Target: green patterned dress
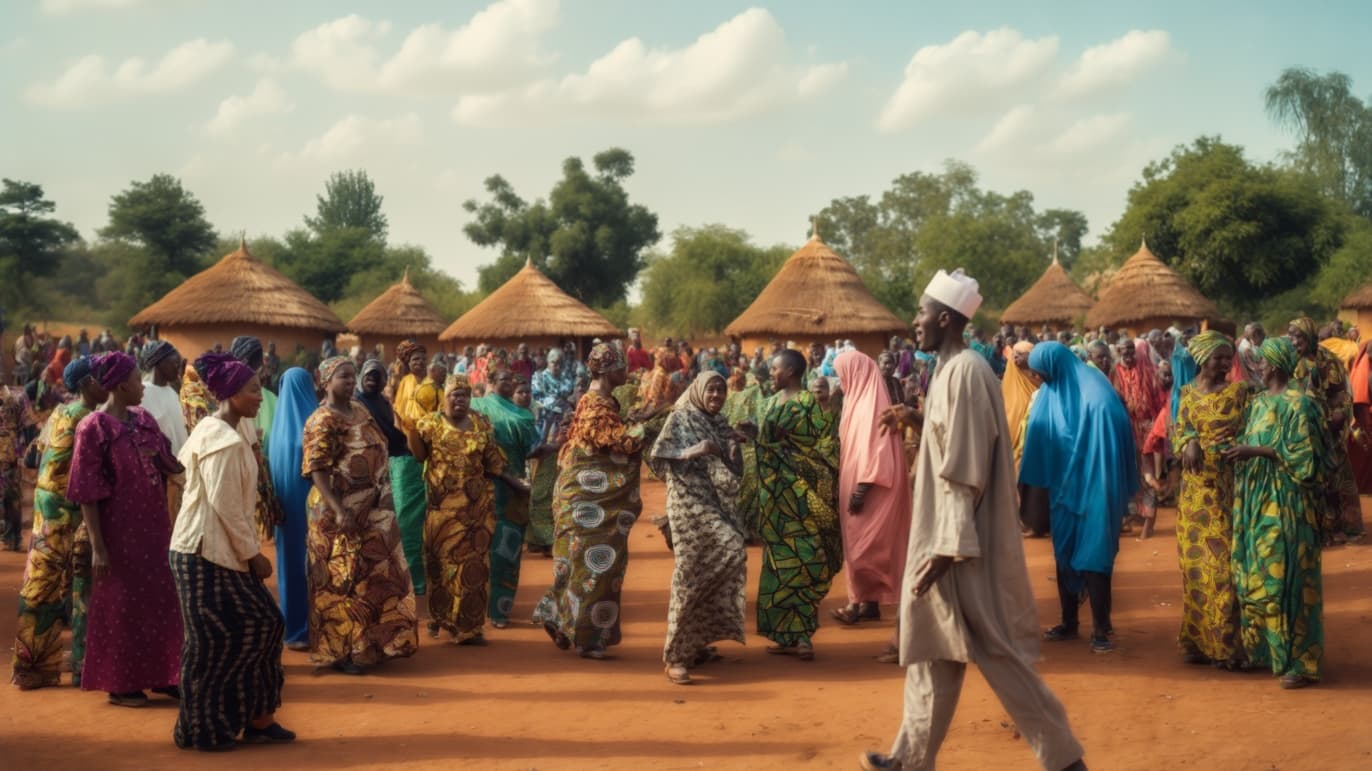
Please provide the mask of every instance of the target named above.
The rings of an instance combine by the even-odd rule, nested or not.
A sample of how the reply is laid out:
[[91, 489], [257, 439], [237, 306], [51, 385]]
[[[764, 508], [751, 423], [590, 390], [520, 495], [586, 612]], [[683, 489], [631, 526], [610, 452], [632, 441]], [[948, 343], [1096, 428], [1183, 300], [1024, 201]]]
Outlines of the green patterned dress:
[[[759, 530], [757, 457], [755, 444], [746, 443], [742, 449], [743, 467], [738, 504], [738, 516], [744, 528], [744, 536], [757, 539]], [[765, 399], [760, 385], [754, 384], [729, 395], [722, 412], [731, 427], [735, 427], [745, 420], [758, 425], [760, 408]]]
[[832, 424], [833, 416], [824, 411], [807, 390], [786, 401], [781, 393], [769, 397], [761, 406], [757, 449], [759, 528], [763, 546], [757, 610], [758, 632], [785, 648], [808, 643], [818, 627], [819, 603], [828, 593], [833, 577], [842, 567], [842, 552], [836, 506], [838, 449]]
[[1318, 680], [1323, 650], [1320, 523], [1318, 500], [1322, 493], [1318, 464], [1321, 456], [1318, 407], [1302, 392], [1293, 388], [1279, 395], [1265, 393], [1255, 396], [1248, 406], [1246, 428], [1240, 444], [1273, 448], [1280, 459], [1255, 458], [1242, 461], [1236, 473], [1233, 518], [1233, 568], [1240, 618], [1240, 636], [1251, 664], [1270, 667], [1278, 676], [1295, 675]]

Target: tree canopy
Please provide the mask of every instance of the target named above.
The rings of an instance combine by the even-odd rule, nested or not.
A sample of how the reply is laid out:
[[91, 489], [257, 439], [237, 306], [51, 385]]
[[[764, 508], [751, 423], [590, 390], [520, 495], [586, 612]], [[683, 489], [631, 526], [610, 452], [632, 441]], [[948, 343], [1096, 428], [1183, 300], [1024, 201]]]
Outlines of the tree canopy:
[[355, 229], [365, 231], [369, 237], [382, 244], [386, 243], [388, 232], [388, 220], [382, 209], [384, 198], [376, 192], [375, 184], [364, 170], [348, 170], [332, 174], [325, 184], [325, 194], [316, 196], [317, 208], [315, 216], [305, 216], [305, 223], [315, 236], [322, 238], [334, 231]]
[[628, 151], [614, 147], [593, 157], [594, 174], [588, 172], [580, 158], [570, 157], [563, 162], [562, 176], [545, 200], [526, 202], [503, 177], [496, 175], [484, 181], [489, 201], [468, 200], [462, 206], [476, 218], [463, 229], [469, 239], [480, 246], [497, 247], [502, 251], [496, 261], [479, 269], [480, 291], [488, 293], [505, 283], [530, 259], [563, 290], [590, 306], [610, 306], [626, 298], [628, 288], [645, 265], [644, 252], [661, 238], [656, 215], [642, 205], [631, 203], [622, 183], [634, 173], [634, 159]]
[[1041, 274], [1048, 264], [1056, 237], [1061, 261], [1069, 265], [1080, 252], [1087, 225], [1086, 217], [1078, 211], [1059, 209], [1035, 211], [1032, 193], [1021, 191], [1006, 195], [978, 188], [976, 172], [967, 164], [949, 160], [940, 174], [913, 172], [899, 176], [875, 203], [866, 195], [835, 199], [818, 214], [821, 236], [837, 253], [847, 256], [875, 296], [900, 317], [912, 317], [917, 310], [918, 292], [939, 268], [961, 267], [978, 278], [989, 308], [1002, 308], [1011, 302]]
[[57, 206], [46, 198], [42, 186], [33, 183], [5, 178], [0, 192], [0, 277], [0, 304], [15, 311], [27, 312], [36, 306], [33, 278], [53, 275], [58, 271], [64, 248], [80, 239], [74, 227], [51, 216]]
[[1324, 192], [1347, 203], [1355, 212], [1365, 217], [1372, 217], [1372, 107], [1352, 94], [1350, 78], [1346, 74], [1335, 72], [1320, 75], [1307, 68], [1290, 68], [1283, 71], [1265, 93], [1267, 111], [1281, 126], [1295, 132], [1298, 142], [1297, 147], [1288, 154], [1295, 167], [1314, 176]]
[[655, 336], [693, 337], [718, 332], [746, 309], [765, 287], [792, 251], [786, 246], [759, 247], [752, 244], [747, 233], [717, 223], [696, 228], [681, 227], [672, 233], [672, 249], [668, 253], [651, 252], [643, 279], [641, 303], [635, 317], [648, 333]]

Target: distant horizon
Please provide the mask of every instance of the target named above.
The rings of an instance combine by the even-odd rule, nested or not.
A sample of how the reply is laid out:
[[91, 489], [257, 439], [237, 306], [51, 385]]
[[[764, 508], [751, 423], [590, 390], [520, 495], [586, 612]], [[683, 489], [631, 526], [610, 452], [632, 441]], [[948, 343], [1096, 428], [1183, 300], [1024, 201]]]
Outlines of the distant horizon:
[[623, 146], [637, 159], [628, 194], [658, 215], [664, 252], [675, 229], [717, 223], [745, 231], [759, 246], [803, 244], [813, 216], [837, 196], [880, 196], [901, 173], [939, 171], [947, 158], [971, 164], [986, 190], [1032, 192], [1037, 208], [1080, 209], [1089, 219], [1091, 244], [1117, 219], [1145, 165], [1204, 134], [1242, 145], [1251, 161], [1272, 162], [1295, 142], [1265, 115], [1262, 91], [1288, 66], [1345, 72], [1359, 95], [1372, 91], [1372, 65], [1360, 35], [1372, 26], [1372, 5], [1336, 1], [1312, 12], [1275, 3], [1095, 5], [1074, 10], [1027, 8], [1003, 0], [966, 8], [917, 8], [906, 2], [872, 2], [857, 8], [795, 2], [760, 8], [722, 0], [665, 4], [528, 0], [354, 4], [351, 16], [322, 0], [279, 5], [256, 1], [227, 6], [194, 0], [39, 0], [9, 3], [0, 15], [0, 96], [10, 119], [0, 151], [2, 176], [41, 184], [62, 218], [94, 240], [112, 196], [158, 172], [173, 173], [199, 199], [222, 238], [280, 238], [303, 223], [330, 172], [365, 169], [385, 199], [391, 243], [421, 246], [469, 291], [477, 288], [477, 268], [499, 256], [466, 240], [464, 199], [484, 200], [483, 179], [500, 173], [526, 201], [547, 196], [565, 158]]

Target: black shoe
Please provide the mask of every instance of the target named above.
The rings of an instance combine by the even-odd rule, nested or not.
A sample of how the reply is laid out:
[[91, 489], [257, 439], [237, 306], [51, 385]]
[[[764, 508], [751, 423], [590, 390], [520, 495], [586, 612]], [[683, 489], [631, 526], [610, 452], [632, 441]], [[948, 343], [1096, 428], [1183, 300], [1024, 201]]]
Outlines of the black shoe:
[[179, 686], [174, 685], [165, 687], [151, 689], [152, 693], [160, 694], [179, 701], [181, 697]]
[[1060, 624], [1051, 628], [1044, 633], [1043, 638], [1045, 641], [1054, 642], [1079, 639], [1078, 629]]
[[242, 741], [245, 744], [280, 744], [289, 743], [295, 740], [296, 734], [283, 727], [278, 723], [274, 722], [265, 729], [259, 729], [249, 726], [244, 729]]

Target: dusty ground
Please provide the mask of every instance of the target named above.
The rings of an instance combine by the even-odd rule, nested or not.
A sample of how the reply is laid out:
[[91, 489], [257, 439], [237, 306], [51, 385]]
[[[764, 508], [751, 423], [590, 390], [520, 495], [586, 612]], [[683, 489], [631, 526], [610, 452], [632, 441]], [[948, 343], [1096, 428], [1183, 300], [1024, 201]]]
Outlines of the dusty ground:
[[[287, 682], [280, 719], [301, 737], [292, 747], [245, 748], [220, 756], [188, 755], [171, 744], [175, 705], [160, 698], [143, 711], [107, 707], [102, 696], [64, 687], [28, 693], [0, 686], [0, 768], [168, 768], [194, 761], [196, 768], [501, 768], [528, 769], [853, 768], [860, 750], [887, 747], [900, 717], [901, 669], [872, 661], [891, 633], [891, 621], [851, 630], [827, 624], [817, 637], [817, 660], [811, 663], [767, 656], [763, 638], [751, 637], [746, 647], [724, 644], [727, 660], [702, 671], [694, 687], [673, 686], [664, 679], [660, 660], [671, 560], [653, 527], [637, 526], [625, 594], [625, 642], [608, 662], [585, 661], [555, 650], [542, 631], [526, 624], [487, 633], [493, 643], [483, 650], [425, 643], [415, 658], [390, 664], [370, 676], [314, 675], [304, 655], [286, 652]], [[1094, 656], [1083, 642], [1046, 647], [1041, 671], [1065, 704], [1093, 769], [1372, 769], [1372, 732], [1366, 728], [1372, 683], [1372, 547], [1345, 547], [1326, 553], [1327, 680], [1321, 687], [1286, 693], [1265, 675], [1236, 675], [1182, 665], [1175, 651], [1179, 582], [1170, 512], [1165, 512], [1158, 535], [1152, 542], [1124, 541], [1114, 581], [1118, 651]], [[1033, 768], [1033, 756], [1006, 724], [1007, 717], [979, 675], [970, 675], [939, 767], [949, 769]], [[1032, 581], [1045, 625], [1055, 618], [1050, 544], [1039, 540], [1026, 542]], [[0, 553], [0, 637], [12, 641], [16, 592], [22, 571], [21, 555]], [[516, 617], [524, 617], [550, 577], [548, 561], [530, 558]], [[664, 489], [655, 483], [645, 487], [646, 515], [659, 511]], [[825, 612], [845, 601], [841, 582], [825, 604]], [[756, 580], [757, 558], [752, 553], [749, 572]]]

